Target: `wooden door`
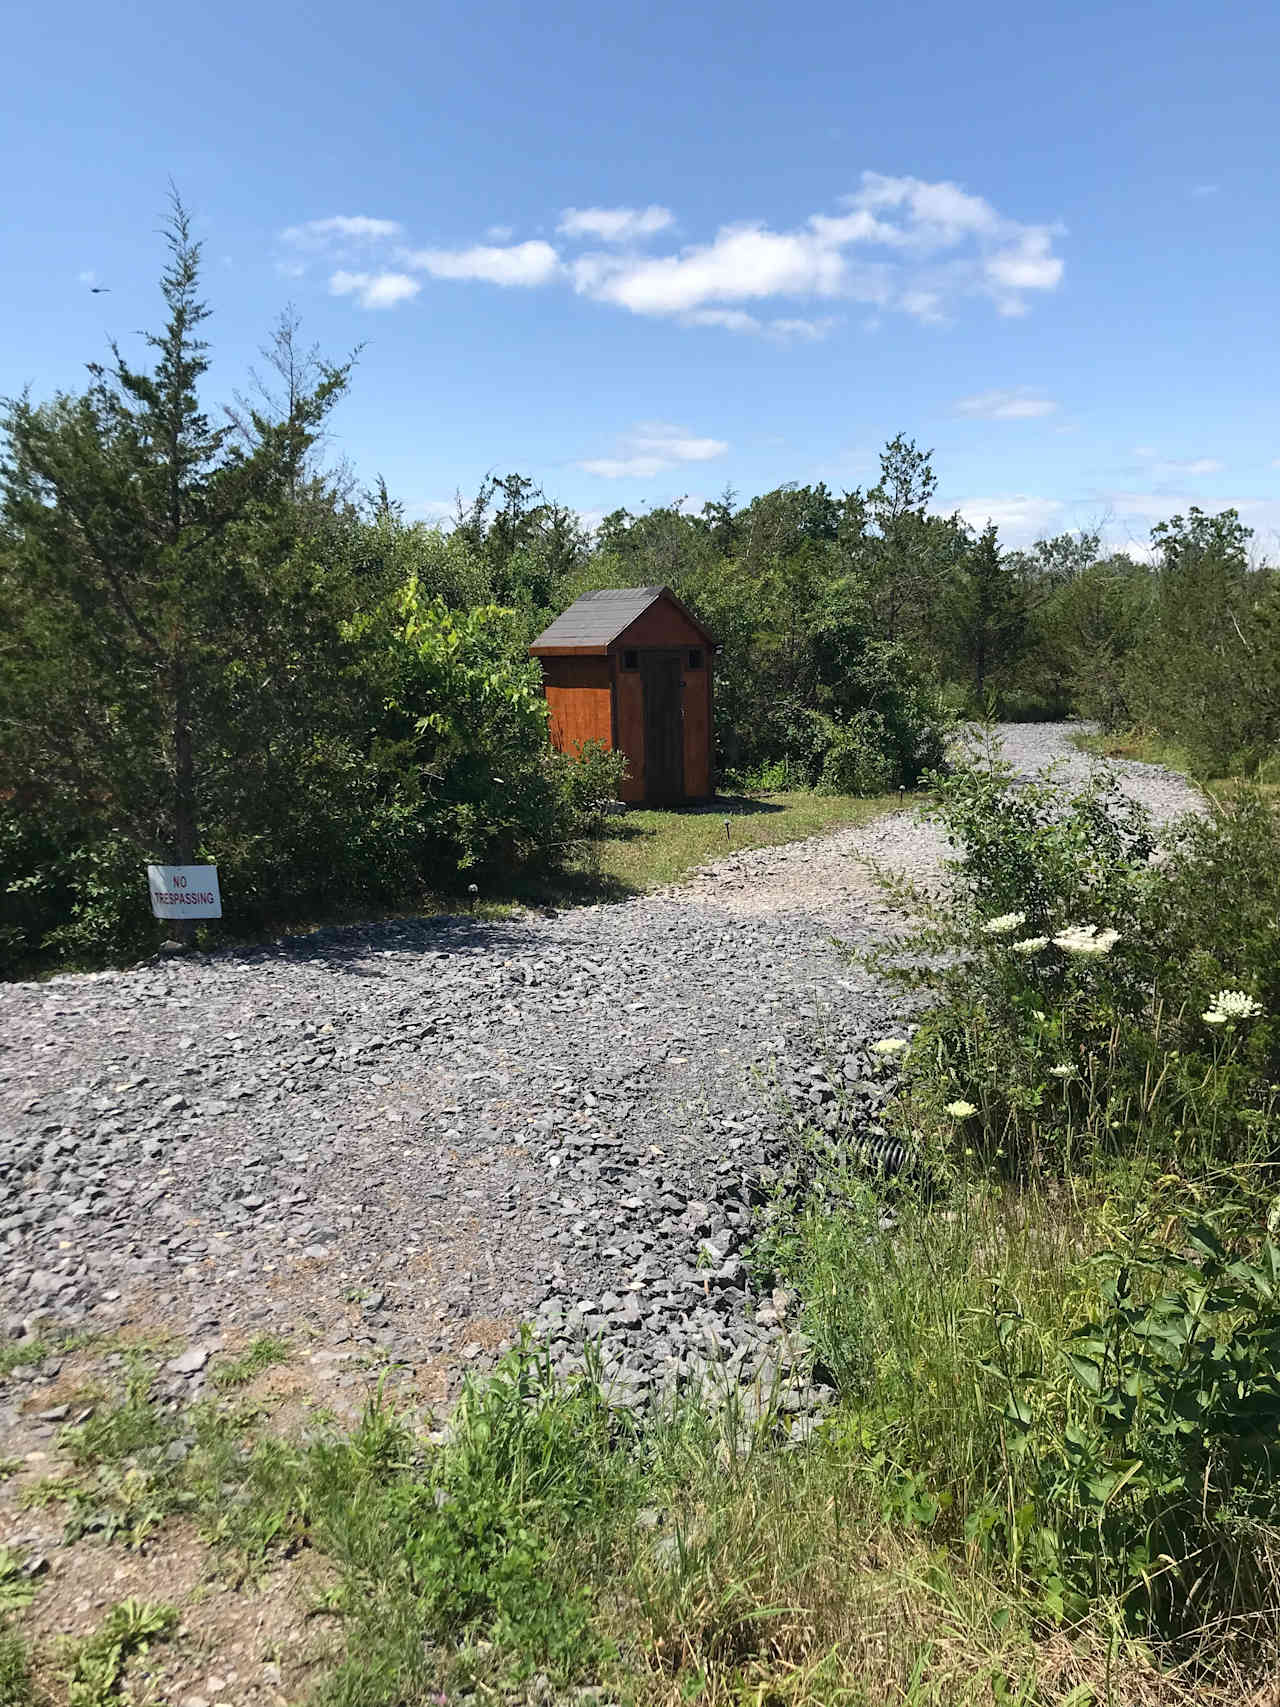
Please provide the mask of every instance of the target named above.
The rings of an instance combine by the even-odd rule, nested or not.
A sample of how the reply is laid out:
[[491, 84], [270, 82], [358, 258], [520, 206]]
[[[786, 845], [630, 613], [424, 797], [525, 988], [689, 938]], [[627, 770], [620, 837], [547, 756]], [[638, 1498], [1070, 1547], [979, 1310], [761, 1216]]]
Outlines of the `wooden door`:
[[645, 799], [653, 802], [679, 800], [684, 797], [683, 654], [677, 651], [645, 651], [640, 654], [644, 692], [645, 764]]

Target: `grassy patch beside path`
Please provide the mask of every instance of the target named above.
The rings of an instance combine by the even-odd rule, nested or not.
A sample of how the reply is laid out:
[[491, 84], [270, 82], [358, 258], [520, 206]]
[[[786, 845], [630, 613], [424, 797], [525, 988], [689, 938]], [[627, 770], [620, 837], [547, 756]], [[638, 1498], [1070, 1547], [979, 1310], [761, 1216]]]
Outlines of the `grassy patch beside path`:
[[1075, 733], [1072, 737], [1073, 743], [1083, 751], [1105, 757], [1161, 765], [1191, 778], [1210, 794], [1220, 799], [1231, 799], [1242, 787], [1255, 788], [1266, 797], [1280, 800], [1280, 772], [1275, 771], [1276, 759], [1269, 760], [1260, 778], [1252, 779], [1237, 777], [1207, 777], [1200, 774], [1184, 748], [1156, 734], [1141, 729], [1098, 734]]
[[773, 795], [725, 797], [706, 808], [675, 810], [632, 809], [615, 820], [609, 834], [588, 848], [581, 862], [582, 872], [631, 891], [643, 891], [679, 880], [696, 867], [742, 849], [779, 845], [830, 832], [849, 824], [859, 824], [897, 804], [896, 798], [864, 799], [799, 792]]

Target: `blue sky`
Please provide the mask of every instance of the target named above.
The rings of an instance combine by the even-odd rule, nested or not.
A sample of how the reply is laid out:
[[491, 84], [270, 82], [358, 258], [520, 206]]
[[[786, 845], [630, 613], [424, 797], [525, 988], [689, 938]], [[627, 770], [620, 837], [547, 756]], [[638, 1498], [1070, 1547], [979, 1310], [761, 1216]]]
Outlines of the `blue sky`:
[[107, 340], [156, 323], [166, 182], [177, 183], [204, 242], [215, 358], [210, 397], [230, 397], [287, 300], [327, 354], [364, 344], [351, 394], [334, 416], [335, 444], [367, 484], [380, 472], [414, 515], [433, 515], [490, 471], [523, 470], [586, 514], [822, 478], [839, 489], [873, 479], [879, 445], [899, 430], [934, 448], [941, 507], [999, 521], [1010, 543], [1098, 522], [1121, 544], [1179, 508], [1236, 503], [1273, 553], [1280, 528], [1280, 429], [1276, 417], [1280, 8], [1267, 4], [887, 6], [441, 5], [87, 5], [12, 9], [6, 22], [5, 203], [0, 262], [8, 313], [0, 392], [76, 387]]

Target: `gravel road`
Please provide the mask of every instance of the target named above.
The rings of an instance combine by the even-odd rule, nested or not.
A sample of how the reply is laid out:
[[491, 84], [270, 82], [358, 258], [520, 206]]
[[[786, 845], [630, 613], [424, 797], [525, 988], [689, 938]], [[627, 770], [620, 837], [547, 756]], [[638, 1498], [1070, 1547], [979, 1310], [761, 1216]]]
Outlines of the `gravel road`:
[[[314, 1380], [339, 1402], [362, 1395], [370, 1362], [386, 1364], [426, 1399], [443, 1397], [466, 1366], [485, 1360], [533, 1318], [569, 1370], [584, 1339], [601, 1337], [620, 1403], [639, 1404], [659, 1385], [715, 1372], [762, 1379], [803, 1359], [803, 1340], [787, 1331], [787, 1298], [749, 1299], [738, 1250], [749, 1229], [752, 1197], [785, 1156], [788, 1125], [751, 1070], [769, 1066], [786, 1094], [822, 1118], [836, 1086], [873, 1114], [885, 1091], [863, 1047], [908, 1019], [830, 940], [867, 941], [891, 922], [860, 859], [931, 878], [944, 850], [932, 827], [907, 810], [813, 841], [731, 855], [676, 888], [617, 904], [483, 925], [458, 917], [331, 930], [254, 950], [159, 962], [128, 971], [0, 986], [0, 1313], [13, 1340], [52, 1324], [172, 1330], [192, 1347], [173, 1383], [199, 1390], [204, 1356], [266, 1331], [292, 1333], [308, 1351]], [[1070, 780], [1088, 770], [1059, 725], [1006, 728], [1006, 754], [1026, 773], [1055, 759]], [[1196, 804], [1190, 787], [1157, 767], [1120, 764], [1121, 784], [1164, 819]], [[49, 1369], [21, 1366], [0, 1396], [2, 1408]]]

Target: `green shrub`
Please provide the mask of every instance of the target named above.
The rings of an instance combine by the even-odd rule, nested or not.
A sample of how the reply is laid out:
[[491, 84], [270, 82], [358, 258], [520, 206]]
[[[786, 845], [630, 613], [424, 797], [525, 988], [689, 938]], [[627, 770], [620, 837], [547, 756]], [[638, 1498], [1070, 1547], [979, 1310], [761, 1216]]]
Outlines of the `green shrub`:
[[[1276, 1082], [1280, 1077], [1280, 983], [1276, 916], [1280, 898], [1280, 819], [1256, 798], [1213, 819], [1189, 819], [1170, 834], [1168, 857], [1153, 862], [1154, 835], [1145, 815], [1102, 774], [1064, 800], [1048, 781], [1017, 786], [996, 752], [990, 749], [939, 785], [937, 813], [957, 850], [948, 898], [908, 895], [920, 918], [915, 935], [875, 962], [904, 985], [928, 988], [936, 998], [911, 1055], [901, 1119], [910, 1128], [936, 1134], [954, 1159], [972, 1153], [1015, 1171], [1062, 1168], [1084, 1153], [1156, 1156], [1183, 1166], [1270, 1159], [1280, 1150]], [[1226, 991], [1241, 991], [1246, 1011], [1217, 1024], [1203, 1018]]]
[[602, 742], [594, 740], [580, 744], [562, 768], [562, 783], [571, 821], [583, 836], [598, 835], [604, 828], [611, 806], [618, 798], [627, 763], [625, 754], [609, 750]]
[[1023, 1316], [1016, 1298], [1007, 1292], [995, 1309], [997, 1355], [982, 1366], [1001, 1388], [994, 1400], [1009, 1457], [1008, 1490], [970, 1518], [971, 1535], [1005, 1526], [1005, 1541], [1075, 1617], [1085, 1613], [1092, 1598], [1107, 1592], [1123, 1596], [1131, 1619], [1165, 1636], [1198, 1631], [1209, 1618], [1252, 1616], [1275, 1607], [1277, 1543], [1275, 1481], [1280, 1465], [1280, 1249], [1269, 1238], [1232, 1252], [1209, 1220], [1179, 1222], [1173, 1241], [1147, 1238], [1095, 1258], [1100, 1277], [1095, 1314], [1059, 1343], [1056, 1357], [1039, 1368], [1024, 1368]]

